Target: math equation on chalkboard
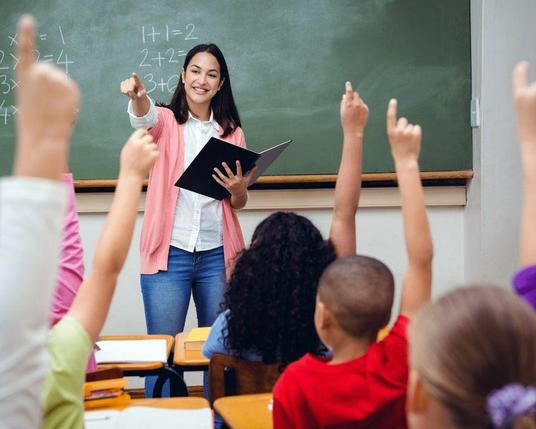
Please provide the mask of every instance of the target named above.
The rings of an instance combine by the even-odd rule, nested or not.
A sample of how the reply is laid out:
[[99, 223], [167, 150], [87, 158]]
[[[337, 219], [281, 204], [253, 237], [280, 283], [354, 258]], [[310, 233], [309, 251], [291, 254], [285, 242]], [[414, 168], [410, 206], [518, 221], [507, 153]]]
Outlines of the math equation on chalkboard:
[[[9, 50], [0, 50], [0, 125], [7, 125], [9, 121], [13, 119], [18, 111], [17, 107], [13, 104], [9, 104], [7, 100], [14, 100], [13, 93], [19, 84], [15, 77], [15, 72], [18, 65], [19, 61], [15, 53], [18, 42], [18, 33], [8, 35], [8, 41]], [[41, 32], [35, 35], [36, 42], [47, 42], [53, 40], [58, 48], [47, 50], [34, 49], [35, 59], [41, 62], [52, 63], [61, 68], [68, 74], [69, 74], [75, 62], [69, 52], [68, 38], [61, 26], [59, 25], [51, 31]]]
[[199, 38], [194, 23], [188, 23], [182, 26], [174, 25], [142, 25], [138, 36], [141, 42], [137, 67], [148, 94], [155, 92], [165, 94], [173, 93], [180, 78], [179, 73], [188, 50], [194, 45]]

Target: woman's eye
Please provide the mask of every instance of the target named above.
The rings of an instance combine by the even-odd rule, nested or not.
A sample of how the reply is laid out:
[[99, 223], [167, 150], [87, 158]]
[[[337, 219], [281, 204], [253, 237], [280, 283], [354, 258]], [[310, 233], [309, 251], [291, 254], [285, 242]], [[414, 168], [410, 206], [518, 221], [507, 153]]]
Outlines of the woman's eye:
[[196, 69], [190, 71], [195, 74], [199, 74], [199, 70], [194, 70]]

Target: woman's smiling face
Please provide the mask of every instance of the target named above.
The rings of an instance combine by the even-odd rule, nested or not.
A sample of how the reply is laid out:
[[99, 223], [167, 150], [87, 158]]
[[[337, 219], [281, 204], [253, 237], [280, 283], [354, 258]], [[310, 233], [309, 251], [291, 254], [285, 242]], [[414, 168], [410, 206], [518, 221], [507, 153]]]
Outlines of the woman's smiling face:
[[181, 74], [183, 79], [186, 96], [190, 109], [195, 106], [202, 107], [209, 105], [211, 101], [223, 84], [223, 80], [221, 79], [220, 66], [215, 56], [207, 52], [199, 52], [192, 58], [187, 67]]

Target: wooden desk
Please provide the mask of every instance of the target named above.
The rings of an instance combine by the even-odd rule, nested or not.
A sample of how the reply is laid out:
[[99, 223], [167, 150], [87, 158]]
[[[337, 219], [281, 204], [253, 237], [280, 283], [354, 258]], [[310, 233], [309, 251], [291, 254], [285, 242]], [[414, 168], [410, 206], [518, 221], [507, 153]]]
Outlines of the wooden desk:
[[198, 397], [182, 397], [180, 398], [158, 398], [136, 399], [131, 400], [129, 404], [125, 406], [115, 407], [111, 407], [108, 409], [116, 409], [121, 410], [130, 407], [141, 406], [145, 406], [159, 408], [188, 409], [201, 409], [210, 407], [209, 403], [206, 399]]
[[214, 409], [224, 420], [227, 425], [232, 429], [272, 429], [273, 425], [272, 418], [272, 413], [268, 406], [272, 400], [272, 393], [261, 393], [263, 394], [248, 395], [230, 396], [218, 399], [214, 403]]
[[[154, 387], [153, 396], [157, 397], [161, 397], [162, 388], [165, 380], [170, 379], [171, 396], [188, 396], [188, 392], [187, 387], [181, 375], [176, 371], [166, 362], [157, 362], [127, 363], [121, 363], [99, 364], [97, 369], [105, 369], [113, 367], [118, 367], [123, 370], [124, 376], [137, 376], [142, 377], [155, 375], [159, 377]], [[166, 353], [168, 357], [170, 356], [174, 341], [173, 337], [169, 335], [115, 335], [111, 336], [103, 336], [99, 337], [99, 341], [116, 340], [116, 341], [127, 340], [153, 340], [164, 339], [166, 342]]]
[[176, 335], [175, 342], [173, 364], [181, 371], [207, 371], [210, 360], [203, 355], [200, 350], [185, 350], [184, 345], [184, 341], [188, 334], [188, 332], [184, 332]]
[[[113, 340], [117, 341], [126, 340], [155, 340], [164, 339], [166, 342], [166, 353], [169, 358], [173, 345], [173, 337], [169, 335], [114, 335], [112, 336], [102, 336], [96, 341], [109, 341]], [[125, 371], [136, 371], [155, 370], [164, 367], [166, 363], [160, 362], [127, 363], [123, 363], [98, 364], [98, 369], [105, 369], [113, 367], [118, 367]]]

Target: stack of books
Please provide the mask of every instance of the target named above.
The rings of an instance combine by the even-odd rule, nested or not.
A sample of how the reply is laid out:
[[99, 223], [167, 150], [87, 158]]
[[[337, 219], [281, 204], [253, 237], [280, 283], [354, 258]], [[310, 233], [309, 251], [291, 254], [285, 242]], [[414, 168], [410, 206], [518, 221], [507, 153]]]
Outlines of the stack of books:
[[130, 395], [125, 392], [128, 381], [124, 378], [118, 378], [114, 379], [110, 379], [87, 382], [84, 385], [84, 405], [86, 410], [106, 407], [127, 406], [131, 399]]

